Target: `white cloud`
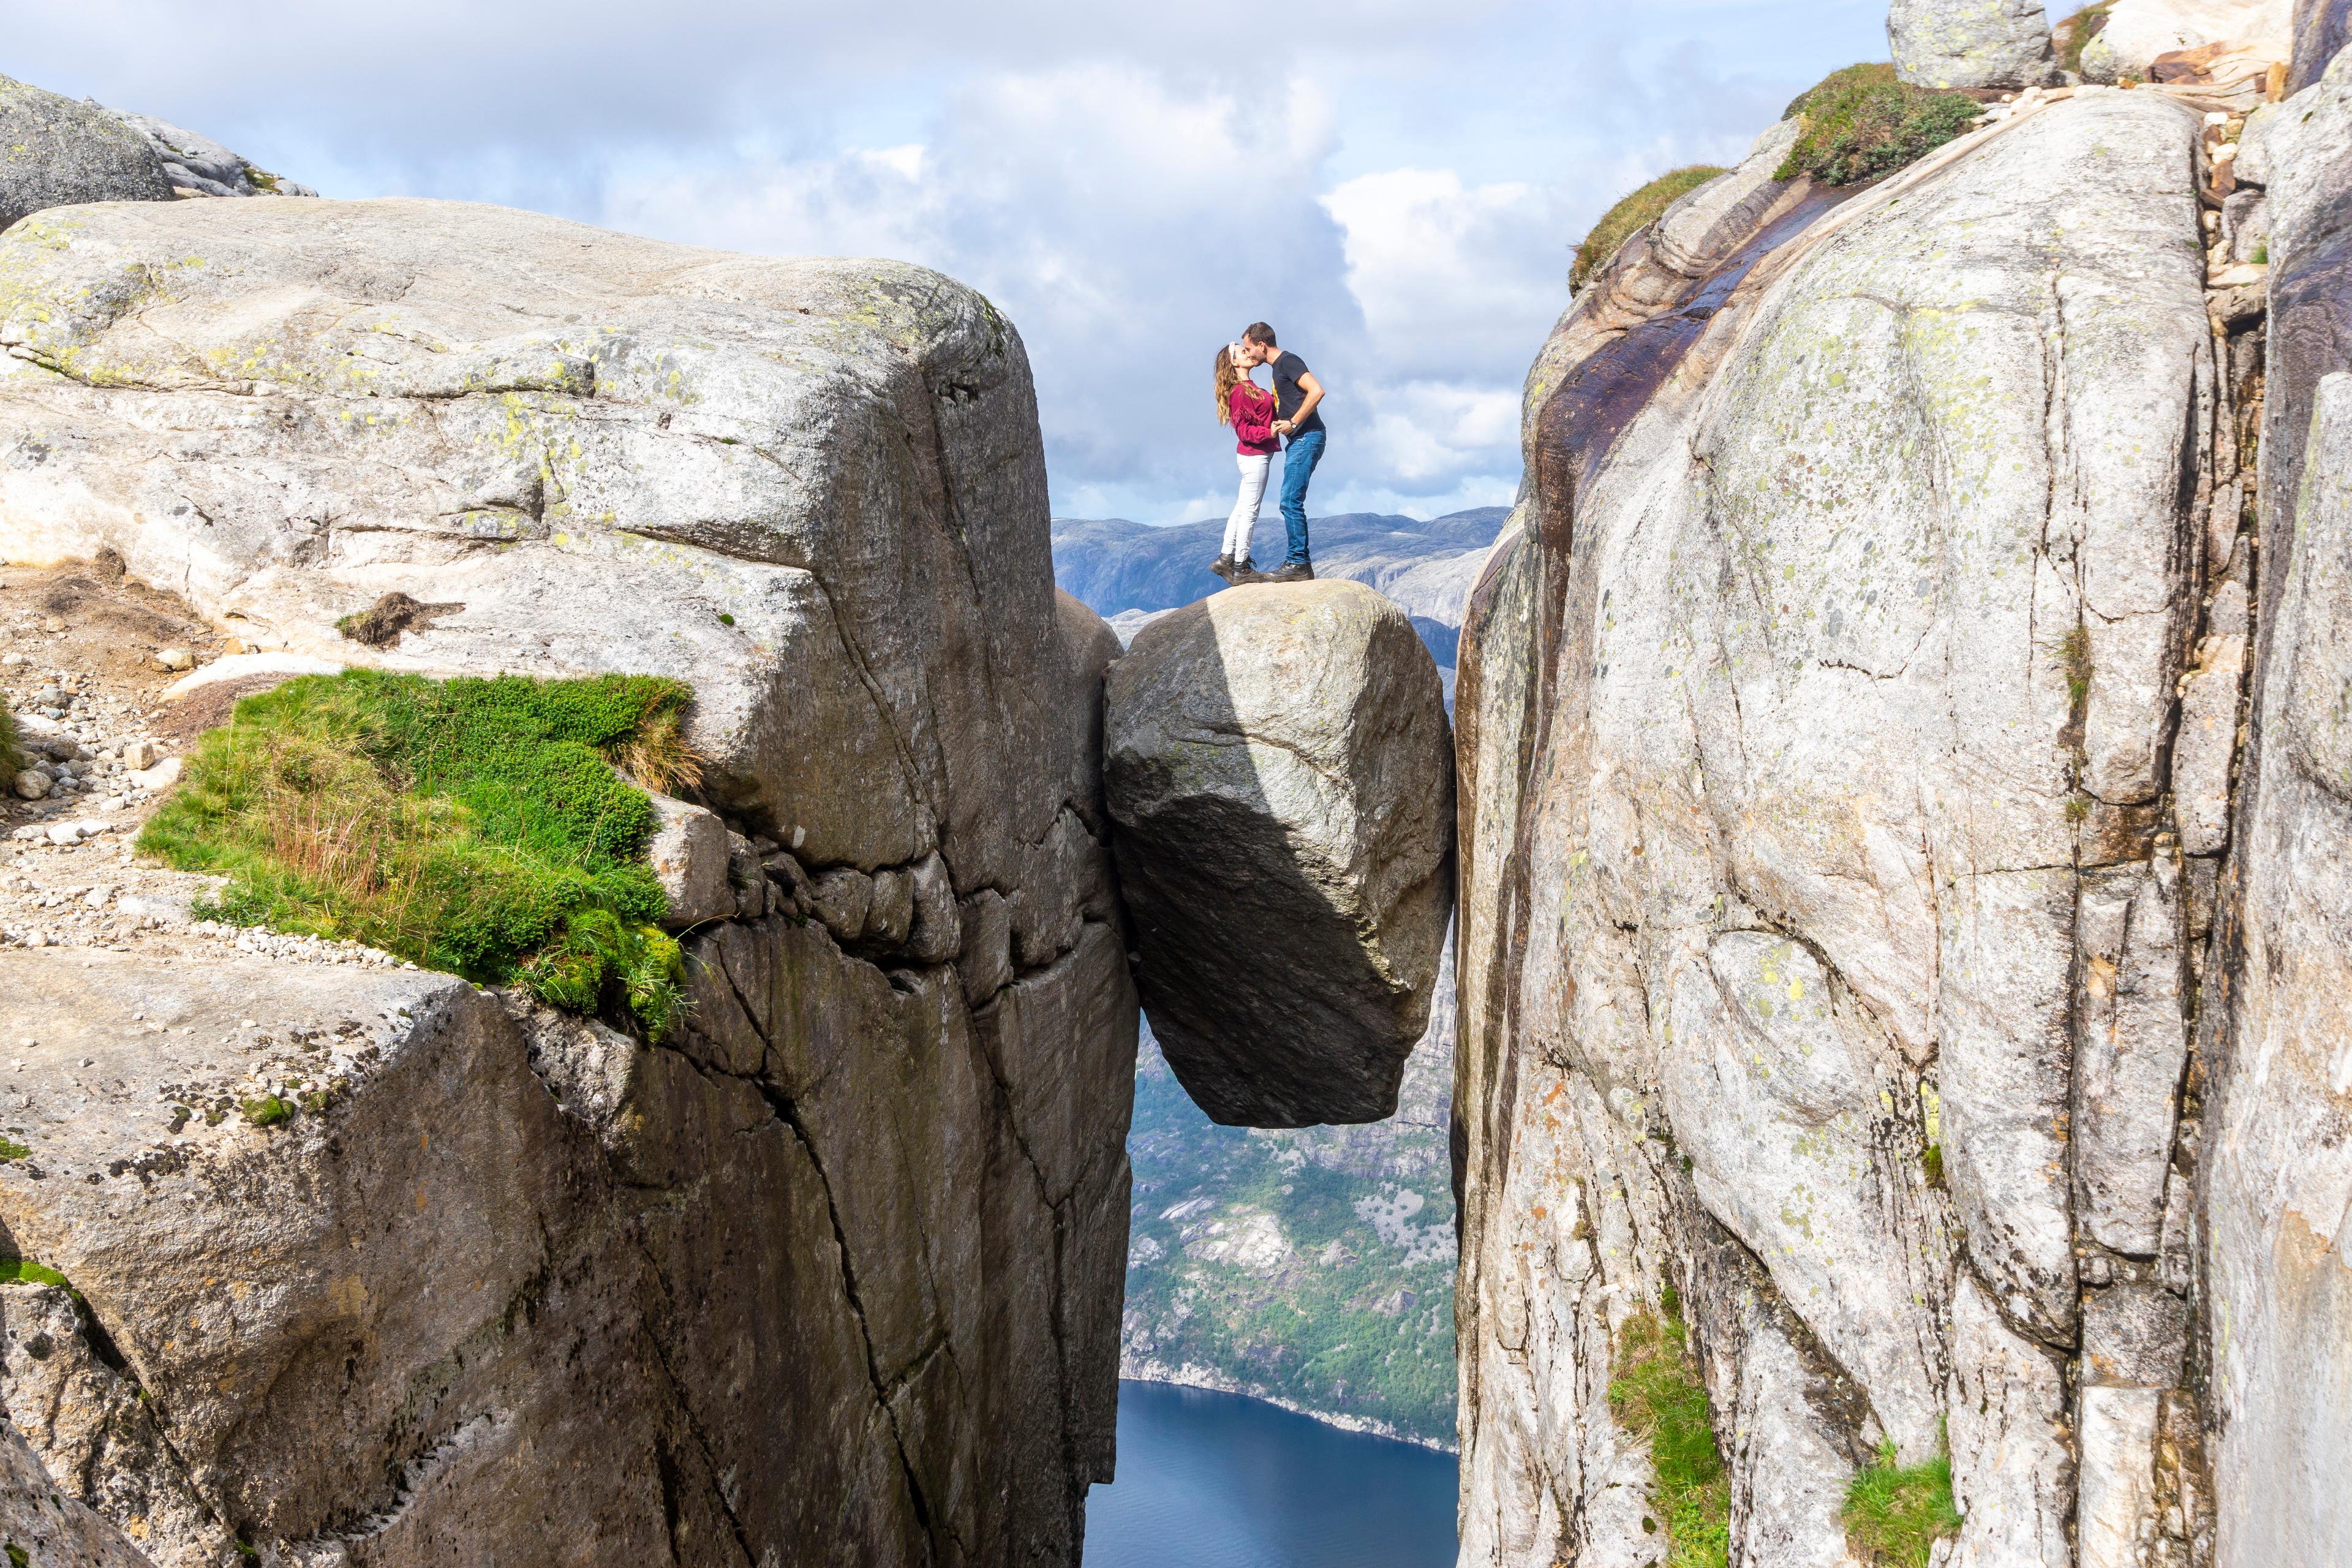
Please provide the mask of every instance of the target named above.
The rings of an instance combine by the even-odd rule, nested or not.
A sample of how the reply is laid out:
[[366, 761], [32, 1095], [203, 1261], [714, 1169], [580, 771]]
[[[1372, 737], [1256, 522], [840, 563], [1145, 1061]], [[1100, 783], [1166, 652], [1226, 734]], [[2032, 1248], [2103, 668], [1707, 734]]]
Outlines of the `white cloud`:
[[1564, 268], [1559, 264], [1564, 204], [1559, 193], [1519, 181], [1469, 187], [1451, 170], [1400, 169], [1348, 180], [1320, 199], [1343, 231], [1347, 281], [1389, 363], [1414, 374], [1442, 375], [1473, 363], [1486, 373], [1497, 356], [1526, 363], [1530, 331], [1549, 323], [1562, 303]]
[[47, 87], [173, 118], [333, 195], [426, 195], [507, 203], [682, 241], [761, 252], [888, 255], [937, 267], [986, 291], [1021, 328], [1034, 367], [1057, 510], [1168, 521], [1222, 515], [1232, 493], [1231, 444], [1206, 411], [1210, 356], [1252, 318], [1272, 320], [1330, 388], [1331, 452], [1316, 480], [1315, 509], [1442, 510], [1508, 500], [1518, 479], [1517, 397], [1524, 372], [1565, 299], [1569, 247], [1616, 194], [1675, 163], [1731, 159], [1792, 93], [1832, 67], [1884, 54], [1882, 0], [1297, 0], [1276, 26], [1244, 0], [1105, 6], [1091, 0], [904, 0], [885, 8], [796, 0], [716, 0], [654, 14], [636, 0], [418, 0], [386, 10], [247, 0], [234, 27], [192, 27], [164, 0], [88, 0], [11, 15], [7, 71]]
[[1329, 107], [1309, 83], [1267, 92], [1265, 107], [1215, 87], [1186, 91], [1134, 67], [1092, 65], [981, 79], [951, 98], [922, 146], [799, 159], [762, 153], [715, 168], [633, 167], [611, 183], [600, 216], [614, 226], [698, 243], [758, 251], [887, 254], [939, 268], [987, 292], [1021, 328], [1036, 375], [1059, 509], [1141, 509], [1159, 518], [1171, 502], [1223, 488], [1232, 448], [1212, 418], [1209, 380], [1213, 353], [1256, 316], [1296, 322], [1309, 341], [1349, 341], [1361, 334], [1352, 298], [1339, 287], [1340, 233], [1314, 198], [1333, 137]]

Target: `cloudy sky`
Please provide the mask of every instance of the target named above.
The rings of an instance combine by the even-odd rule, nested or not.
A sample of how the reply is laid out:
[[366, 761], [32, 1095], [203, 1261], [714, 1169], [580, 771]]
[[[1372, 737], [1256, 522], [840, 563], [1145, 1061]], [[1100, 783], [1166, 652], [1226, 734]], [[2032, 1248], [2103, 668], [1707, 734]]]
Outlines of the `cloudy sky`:
[[363, 6], [249, 0], [195, 15], [158, 0], [4, 1], [0, 73], [181, 122], [333, 196], [416, 195], [504, 203], [684, 242], [778, 254], [881, 254], [937, 267], [985, 291], [1022, 329], [1037, 377], [1056, 514], [1175, 521], [1223, 513], [1231, 503], [1231, 449], [1209, 419], [1208, 374], [1214, 350], [1255, 317], [1272, 321], [1328, 384], [1334, 443], [1317, 480], [1315, 510], [1443, 511], [1508, 500], [1517, 483], [1517, 402], [1523, 372], [1566, 298], [1568, 251], [1614, 196], [1670, 166], [1733, 161], [1798, 91], [1837, 66], [1885, 56], [1884, 0], [1055, 0], [626, 4], [614, 0], [409, 0]]

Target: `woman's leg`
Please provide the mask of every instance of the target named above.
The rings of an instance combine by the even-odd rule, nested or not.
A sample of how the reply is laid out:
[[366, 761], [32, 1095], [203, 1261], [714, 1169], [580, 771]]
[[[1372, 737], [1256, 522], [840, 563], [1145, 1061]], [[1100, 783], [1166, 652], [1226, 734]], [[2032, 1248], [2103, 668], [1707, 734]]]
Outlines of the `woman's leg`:
[[1251, 542], [1267, 483], [1271, 458], [1267, 455], [1237, 454], [1240, 482], [1236, 504], [1229, 520], [1225, 538], [1226, 552], [1237, 565], [1249, 563]]

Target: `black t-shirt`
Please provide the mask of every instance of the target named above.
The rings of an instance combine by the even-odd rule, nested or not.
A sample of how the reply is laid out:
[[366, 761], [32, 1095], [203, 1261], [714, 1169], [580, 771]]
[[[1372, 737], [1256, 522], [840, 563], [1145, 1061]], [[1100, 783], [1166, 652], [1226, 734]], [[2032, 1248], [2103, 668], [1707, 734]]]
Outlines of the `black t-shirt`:
[[[1311, 373], [1305, 362], [1295, 353], [1283, 351], [1271, 362], [1278, 417], [1289, 420], [1305, 400], [1306, 395], [1298, 384], [1299, 378]], [[1297, 427], [1300, 431], [1319, 431], [1326, 428], [1318, 408]]]

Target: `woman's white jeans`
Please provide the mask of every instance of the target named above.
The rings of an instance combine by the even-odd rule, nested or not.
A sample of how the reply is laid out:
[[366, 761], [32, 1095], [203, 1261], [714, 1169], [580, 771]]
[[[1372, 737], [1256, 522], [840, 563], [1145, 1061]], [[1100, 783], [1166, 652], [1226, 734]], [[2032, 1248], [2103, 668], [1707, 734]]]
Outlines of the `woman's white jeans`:
[[1271, 455], [1237, 453], [1240, 480], [1238, 496], [1225, 531], [1222, 553], [1239, 564], [1249, 561], [1252, 537], [1268, 480]]

